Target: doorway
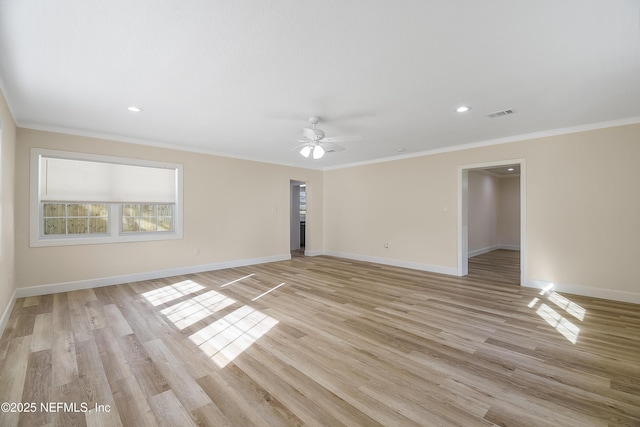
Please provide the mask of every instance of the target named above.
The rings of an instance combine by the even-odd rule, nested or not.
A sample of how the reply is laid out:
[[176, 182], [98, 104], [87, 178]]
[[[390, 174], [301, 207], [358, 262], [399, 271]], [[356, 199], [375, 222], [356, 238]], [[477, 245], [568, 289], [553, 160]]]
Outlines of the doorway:
[[290, 182], [290, 246], [291, 256], [304, 256], [305, 252], [306, 242], [307, 217], [306, 213], [307, 207], [307, 190], [305, 182], [292, 180]]
[[[505, 279], [510, 275], [510, 283], [523, 284], [526, 276], [526, 241], [525, 237], [526, 223], [526, 169], [524, 158], [504, 161], [458, 166], [458, 276], [469, 276], [470, 263], [474, 274], [489, 275], [499, 279], [502, 273]], [[493, 208], [483, 204], [498, 203], [499, 195], [492, 199], [491, 191], [501, 187], [498, 183], [504, 178], [511, 199], [512, 210], [520, 211], [509, 214], [516, 217], [511, 220], [512, 224], [498, 224], [496, 218], [492, 218], [493, 223], [485, 224], [479, 216], [491, 214], [481, 210], [502, 209], [502, 215], [507, 219], [505, 208], [497, 205]], [[500, 233], [511, 235], [502, 240], [496, 236]], [[488, 228], [478, 231], [479, 221]], [[514, 179], [519, 174], [519, 181]], [[520, 200], [513, 200], [514, 196]]]

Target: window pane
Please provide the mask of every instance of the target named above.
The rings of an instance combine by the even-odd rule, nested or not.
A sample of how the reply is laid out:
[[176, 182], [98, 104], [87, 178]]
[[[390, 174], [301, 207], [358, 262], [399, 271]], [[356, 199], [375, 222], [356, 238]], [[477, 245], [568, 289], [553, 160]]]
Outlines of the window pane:
[[139, 210], [138, 205], [134, 205], [128, 204], [123, 206], [123, 216], [127, 217], [130, 216], [139, 216]]
[[108, 217], [108, 205], [106, 204], [94, 204], [90, 205], [90, 211], [89, 215], [92, 216]]
[[148, 232], [152, 231], [156, 231], [156, 217], [144, 217], [140, 219], [139, 224], [140, 231]]
[[140, 216], [144, 216], [148, 217], [151, 216], [155, 216], [155, 212], [156, 206], [154, 205], [141, 205], [140, 208]]
[[170, 205], [158, 205], [158, 211], [157, 215], [159, 216], [166, 217], [171, 217], [172, 215], [172, 206]]
[[133, 232], [138, 231], [138, 227], [137, 218], [124, 217], [122, 218], [123, 228], [123, 232]]
[[90, 205], [80, 204], [69, 204], [68, 207], [68, 216], [71, 217], [75, 217], [79, 216], [86, 217], [88, 214], [88, 206]]
[[69, 218], [67, 224], [67, 229], [69, 234], [83, 234], [87, 232], [87, 218]]
[[172, 231], [173, 229], [173, 221], [172, 217], [159, 217], [158, 220], [158, 231]]
[[64, 204], [45, 204], [44, 207], [44, 217], [65, 217], [66, 215], [66, 205]]
[[66, 235], [66, 218], [45, 218], [44, 223], [44, 235]]
[[123, 205], [122, 216], [122, 233], [137, 232], [168, 232], [173, 231], [173, 205], [169, 204], [155, 205], [157, 204], [141, 204], [137, 205], [130, 204]]
[[89, 233], [96, 234], [103, 234], [107, 233], [108, 229], [108, 223], [107, 218], [95, 218], [93, 217], [89, 219]]
[[108, 211], [109, 209], [107, 204], [88, 204], [70, 203], [66, 204], [56, 203], [45, 203], [43, 206], [43, 211], [44, 235], [56, 236], [90, 234], [104, 234], [108, 233]]

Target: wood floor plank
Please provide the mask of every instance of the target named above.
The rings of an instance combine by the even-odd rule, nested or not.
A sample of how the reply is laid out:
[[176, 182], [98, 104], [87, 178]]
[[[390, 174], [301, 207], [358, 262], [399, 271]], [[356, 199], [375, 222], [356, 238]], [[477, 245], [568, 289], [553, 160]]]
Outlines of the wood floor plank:
[[114, 405], [103, 409], [99, 409], [93, 408], [88, 411], [85, 415], [87, 427], [122, 427], [122, 423], [120, 415], [117, 410], [118, 409]]
[[76, 355], [75, 350], [75, 343], [72, 330], [65, 331], [60, 331], [54, 332], [52, 347], [52, 359], [53, 381], [53, 386], [62, 386], [71, 382], [78, 376]]
[[100, 358], [100, 354], [96, 342], [92, 340], [89, 340], [76, 343], [75, 348], [78, 371], [78, 380], [84, 394], [84, 400], [92, 409], [97, 405], [107, 405], [114, 406], [114, 402], [106, 372]]
[[51, 416], [53, 425], [70, 426], [86, 426], [86, 418], [83, 406], [86, 402], [85, 389], [77, 375], [70, 382], [61, 385], [53, 384], [50, 390], [50, 402], [43, 402], [49, 406], [49, 415]]
[[107, 325], [102, 304], [95, 299], [85, 302], [84, 306], [91, 330], [103, 328]]
[[115, 304], [108, 304], [102, 306], [104, 315], [104, 319], [106, 323], [113, 331], [115, 336], [119, 337], [127, 335], [134, 333], [130, 326], [122, 314], [122, 313]]
[[166, 379], [169, 385], [184, 407], [190, 411], [212, 402], [199, 385], [192, 380], [184, 366], [186, 362], [181, 360], [174, 355], [160, 339], [143, 343], [145, 349], [155, 364]]
[[187, 411], [175, 395], [171, 389], [150, 398], [149, 401], [152, 409], [156, 415], [156, 417], [159, 422], [158, 426], [171, 427], [177, 426], [190, 427], [188, 426], [197, 427]]
[[33, 296], [31, 297], [26, 297], [22, 305], [24, 307], [36, 306], [39, 305], [40, 299], [40, 297], [38, 296]]
[[148, 354], [143, 345], [134, 334], [119, 337], [117, 341], [128, 366], [133, 375], [139, 383], [143, 392], [148, 398], [157, 394], [162, 393], [170, 389], [169, 383], [157, 365]]
[[232, 425], [227, 419], [224, 415], [212, 402], [195, 410], [195, 416], [197, 420], [197, 424], [202, 426], [213, 427], [232, 427]]
[[68, 313], [70, 321], [73, 325], [73, 331], [74, 341], [82, 342], [93, 338], [91, 331], [92, 329], [85, 307], [86, 302], [78, 298], [79, 294], [69, 293], [68, 300]]
[[[50, 349], [30, 353], [28, 362], [24, 388], [22, 397], [20, 402], [27, 402], [31, 403], [51, 401], [50, 396], [50, 389], [52, 385], [52, 352]], [[52, 421], [49, 412], [41, 411], [38, 406], [32, 411], [26, 411], [20, 414], [19, 425], [29, 426], [36, 425], [43, 425]]]
[[134, 376], [129, 376], [112, 382], [111, 387], [117, 410], [120, 415], [120, 419], [124, 427], [156, 427], [159, 423], [140, 386]]
[[35, 352], [43, 350], [51, 349], [53, 344], [53, 328], [52, 313], [36, 314], [31, 343], [31, 351]]
[[28, 336], [33, 334], [33, 330], [37, 314], [37, 305], [31, 305], [29, 306], [24, 306], [19, 309], [20, 311], [19, 315], [20, 321], [14, 326], [13, 336], [17, 337], [24, 336]]
[[114, 382], [133, 376], [126, 357], [115, 336], [109, 327], [93, 330], [93, 334], [97, 348], [99, 352], [100, 360], [109, 382], [113, 386]]
[[[299, 423], [290, 421], [289, 425], [298, 425], [313, 424], [337, 426], [344, 424], [334, 416], [332, 412], [321, 405], [320, 401], [325, 399], [318, 397], [320, 393], [331, 395], [328, 391], [289, 366], [284, 364], [276, 357], [262, 350], [261, 346], [257, 346], [250, 352], [259, 356], [256, 358], [245, 356], [237, 359], [238, 367], [271, 394], [275, 396], [284, 395], [288, 396], [287, 412], [294, 414]], [[296, 376], [296, 388], [292, 387], [290, 382]], [[282, 377], [287, 377], [289, 381], [285, 380]], [[285, 418], [291, 418], [288, 414]]]
[[559, 426], [640, 426], [640, 310], [639, 305], [520, 287], [519, 252], [501, 250], [469, 258], [469, 276], [458, 277], [329, 257], [295, 257], [286, 261], [143, 281], [92, 289], [17, 299], [0, 342], [0, 401], [18, 402], [24, 399], [94, 405], [87, 411], [60, 411], [19, 415], [15, 412], [0, 412], [0, 425], [57, 425], [154, 426], [158, 425], [273, 426], [295, 425], [368, 426], [452, 425]]
[[217, 374], [213, 373], [197, 379], [197, 384], [201, 387], [211, 400], [211, 403], [215, 405], [229, 422], [233, 425], [269, 426], [269, 423], [258, 414], [255, 407], [248, 402], [240, 398], [238, 391], [233, 388]]
[[[25, 390], [25, 381], [27, 377], [27, 373], [30, 351], [30, 346], [31, 336], [13, 338], [8, 346], [5, 358], [0, 363], [0, 389], [1, 395], [0, 402], [12, 404], [21, 403], [23, 394], [29, 394], [30, 390]], [[17, 425], [19, 420], [20, 412], [9, 407], [9, 410], [0, 411], [0, 426], [10, 426]]]

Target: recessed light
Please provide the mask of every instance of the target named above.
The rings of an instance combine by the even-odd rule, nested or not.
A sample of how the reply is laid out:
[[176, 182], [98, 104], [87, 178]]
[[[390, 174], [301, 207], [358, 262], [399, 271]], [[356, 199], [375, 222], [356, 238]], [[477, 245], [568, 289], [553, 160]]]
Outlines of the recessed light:
[[472, 108], [469, 106], [461, 106], [456, 109], [456, 112], [461, 113], [463, 113], [468, 111]]
[[398, 147], [397, 152], [404, 152], [405, 150], [405, 148], [399, 148]]
[[508, 168], [508, 172], [509, 170], [510, 172], [515, 170], [513, 169], [515, 168]]
[[128, 107], [128, 110], [132, 112], [141, 112], [143, 111], [142, 108], [138, 107], [134, 105]]

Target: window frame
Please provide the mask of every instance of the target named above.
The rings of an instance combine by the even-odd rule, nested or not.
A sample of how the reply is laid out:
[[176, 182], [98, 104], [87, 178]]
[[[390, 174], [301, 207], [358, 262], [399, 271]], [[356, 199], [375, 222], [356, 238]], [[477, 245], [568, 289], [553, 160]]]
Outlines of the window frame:
[[[32, 148], [30, 158], [30, 247], [63, 246], [72, 245], [117, 243], [170, 240], [178, 240], [183, 238], [183, 168], [182, 164], [82, 153], [36, 148]], [[40, 157], [58, 157], [66, 159], [113, 163], [127, 165], [173, 169], [176, 169], [176, 199], [173, 205], [173, 231], [133, 232], [122, 232], [122, 206], [128, 203], [108, 203], [108, 234], [44, 235], [43, 203], [40, 199]], [[60, 201], [60, 203], [74, 203], [74, 201]], [[138, 202], [145, 205], [150, 203]]]

